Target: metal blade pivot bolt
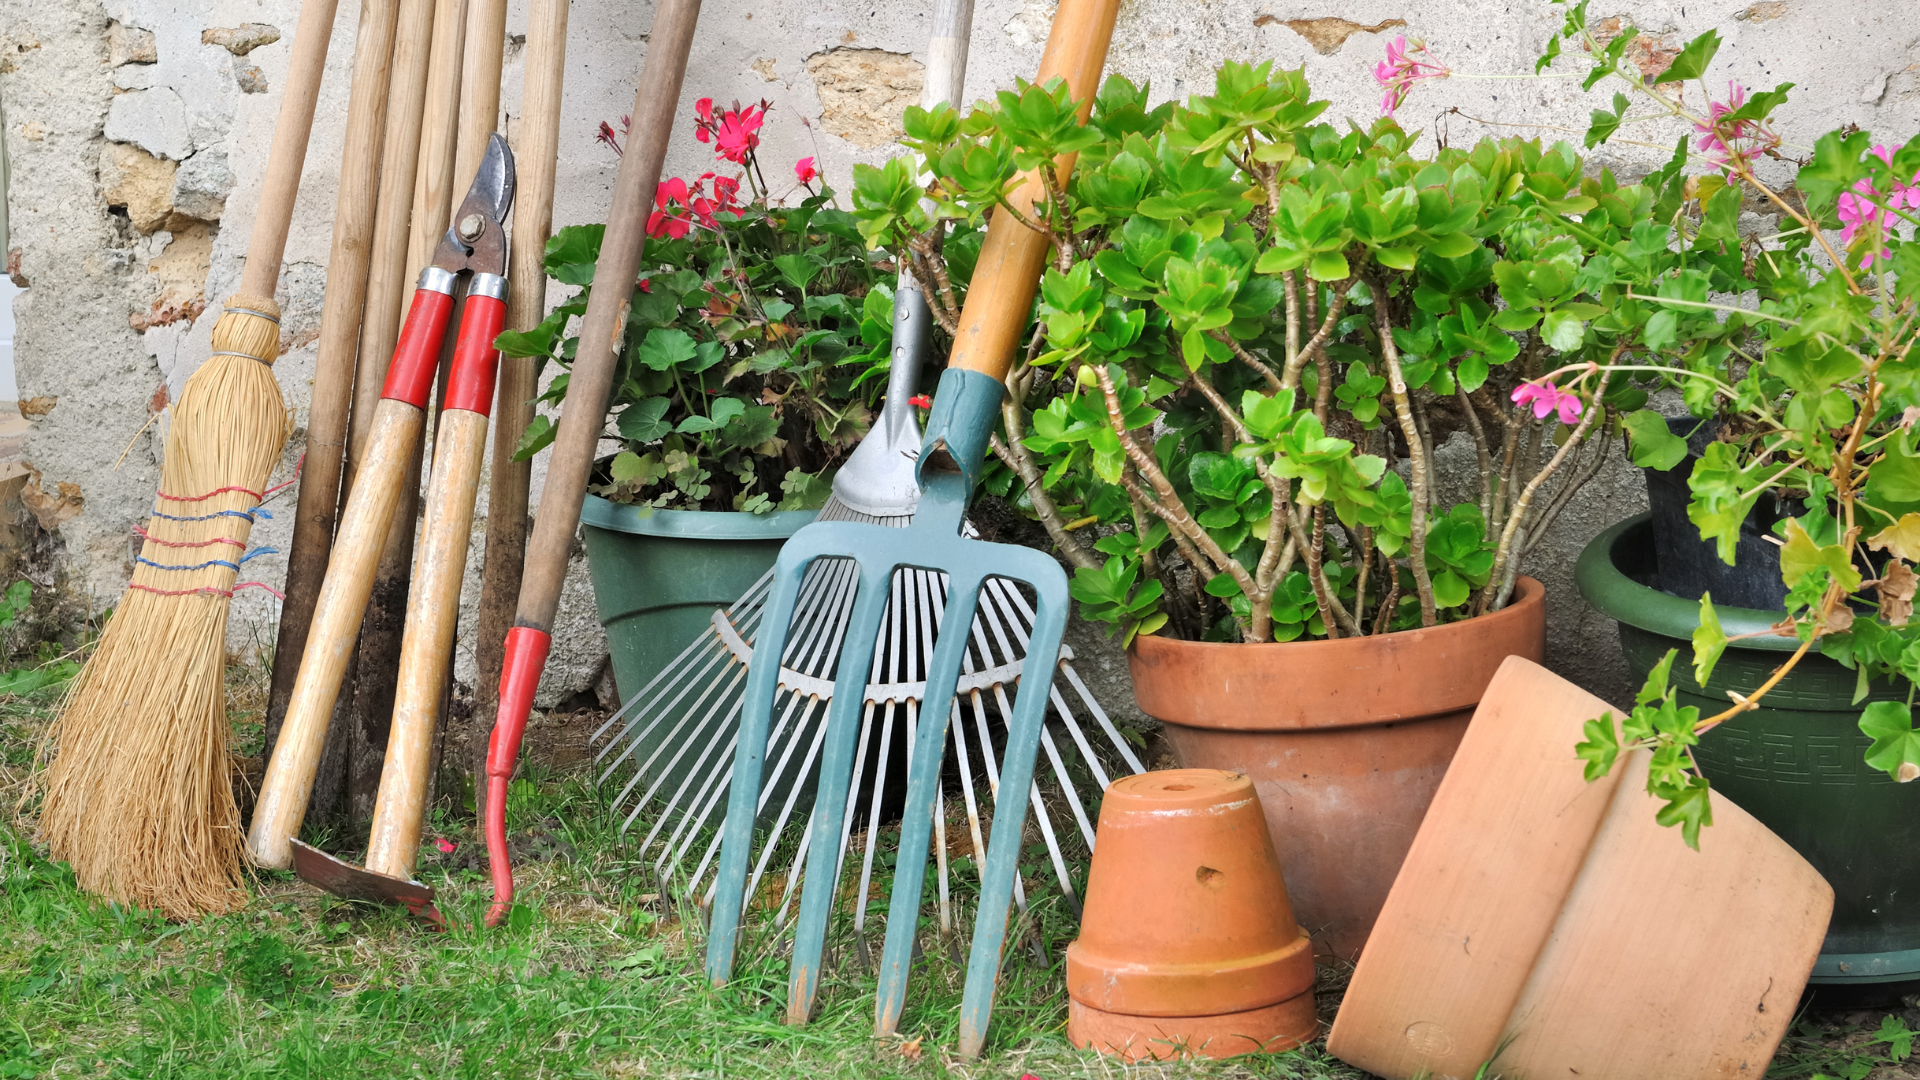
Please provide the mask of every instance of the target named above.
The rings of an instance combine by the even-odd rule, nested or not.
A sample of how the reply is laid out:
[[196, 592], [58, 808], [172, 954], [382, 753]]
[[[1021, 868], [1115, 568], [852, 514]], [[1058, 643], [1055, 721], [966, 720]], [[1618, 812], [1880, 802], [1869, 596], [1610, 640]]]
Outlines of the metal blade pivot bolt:
[[485, 227], [485, 222], [479, 214], [470, 214], [459, 221], [459, 234], [462, 239], [471, 242], [480, 236]]

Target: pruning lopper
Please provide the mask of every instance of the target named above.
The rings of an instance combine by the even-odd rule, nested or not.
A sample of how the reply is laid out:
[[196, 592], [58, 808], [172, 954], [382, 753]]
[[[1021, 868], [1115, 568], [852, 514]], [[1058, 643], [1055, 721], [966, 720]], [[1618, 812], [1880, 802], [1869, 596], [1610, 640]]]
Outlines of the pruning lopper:
[[[256, 863], [277, 869], [293, 865], [302, 877], [340, 896], [402, 903], [437, 922], [430, 888], [411, 879], [424, 802], [433, 720], [450, 645], [478, 471], [499, 356], [494, 344], [505, 322], [507, 238], [504, 223], [515, 192], [514, 158], [497, 133], [430, 264], [423, 269], [391, 362], [361, 464], [345, 507], [280, 737], [267, 769], [247, 844]], [[456, 335], [427, 499], [425, 538], [416, 559], [396, 705], [366, 870], [352, 867], [295, 840], [308, 802], [328, 724], [374, 583], [377, 565], [421, 435], [442, 347], [452, 320], [455, 287], [466, 276], [466, 300]]]

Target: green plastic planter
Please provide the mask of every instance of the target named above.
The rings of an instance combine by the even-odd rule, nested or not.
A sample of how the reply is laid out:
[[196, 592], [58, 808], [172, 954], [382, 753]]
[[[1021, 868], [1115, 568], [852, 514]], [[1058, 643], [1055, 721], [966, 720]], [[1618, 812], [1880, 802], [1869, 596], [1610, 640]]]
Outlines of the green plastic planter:
[[640, 509], [588, 495], [582, 509], [585, 541], [598, 616], [608, 635], [614, 675], [622, 702], [640, 690], [709, 626], [714, 610], [730, 606], [772, 567], [785, 540], [817, 515], [814, 511], [773, 512], [768, 514], [659, 510], [644, 515]]
[[[1832, 921], [1811, 981], [1826, 984], [1880, 983], [1920, 979], [1920, 795], [1920, 784], [1900, 785], [1861, 760], [1870, 742], [1855, 725], [1867, 700], [1905, 699], [1905, 694], [1877, 684], [1867, 698], [1855, 704], [1856, 673], [1815, 652], [1803, 659], [1757, 708], [1705, 734], [1695, 757], [1711, 784], [1793, 846], [1825, 876], [1836, 892]], [[1697, 706], [1708, 716], [1728, 706], [1727, 690], [1749, 691], [1766, 680], [1798, 645], [1796, 640], [1767, 635], [1730, 644], [1704, 690], [1692, 678], [1691, 636], [1698, 623], [1698, 602], [1669, 595], [1650, 587], [1656, 555], [1648, 515], [1639, 515], [1605, 531], [1585, 548], [1576, 567], [1577, 586], [1588, 603], [1617, 621], [1626, 659], [1637, 677], [1643, 677], [1670, 648], [1680, 650], [1672, 672], [1681, 704]], [[1715, 606], [1728, 636], [1766, 630], [1783, 613]], [[1710, 827], [1701, 842], [1713, 843]]]

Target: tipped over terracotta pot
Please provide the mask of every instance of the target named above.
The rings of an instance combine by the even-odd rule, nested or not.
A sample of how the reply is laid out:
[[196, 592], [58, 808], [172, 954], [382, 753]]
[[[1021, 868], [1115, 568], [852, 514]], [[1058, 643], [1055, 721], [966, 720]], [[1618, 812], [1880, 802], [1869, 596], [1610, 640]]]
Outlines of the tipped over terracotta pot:
[[1129, 653], [1136, 698], [1142, 710], [1165, 723], [1165, 736], [1180, 766], [1245, 772], [1256, 784], [1295, 914], [1319, 952], [1351, 960], [1358, 956], [1478, 702], [1505, 658], [1517, 655], [1539, 663], [1545, 652], [1545, 589], [1537, 580], [1522, 576], [1508, 608], [1458, 623], [1369, 637], [1265, 644], [1200, 643], [1153, 636], [1137, 637]]
[[1215, 1057], [1288, 1049], [1311, 1039], [1319, 1028], [1312, 989], [1315, 972], [1309, 940], [1296, 923], [1253, 782], [1241, 773], [1188, 768], [1125, 777], [1109, 786], [1102, 802], [1080, 936], [1066, 951], [1070, 1042], [1133, 1060], [1189, 1055]]

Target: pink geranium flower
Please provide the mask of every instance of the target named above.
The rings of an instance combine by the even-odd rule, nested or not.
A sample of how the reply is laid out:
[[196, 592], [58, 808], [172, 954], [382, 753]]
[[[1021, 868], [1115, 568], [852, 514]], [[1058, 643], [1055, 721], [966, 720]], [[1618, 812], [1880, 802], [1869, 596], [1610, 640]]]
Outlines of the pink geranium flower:
[[451, 854], [457, 850], [458, 845], [454, 842], [445, 838], [436, 838], [435, 845], [440, 852], [444, 854]]
[[[1839, 196], [1836, 213], [1843, 226], [1842, 241], [1844, 246], [1851, 247], [1860, 229], [1868, 224], [1877, 224], [1884, 235], [1896, 222], [1895, 210], [1902, 208], [1920, 209], [1920, 174], [1916, 174], [1911, 184], [1893, 180], [1891, 194], [1883, 197], [1867, 178], [1858, 180], [1851, 191]], [[1864, 255], [1863, 264], [1869, 266], [1878, 259], [1891, 257], [1891, 250], [1883, 247], [1878, 250], [1870, 250]], [[1883, 144], [1875, 146], [1869, 151], [1888, 165], [1892, 164], [1893, 151]]]
[[1512, 392], [1512, 400], [1518, 406], [1524, 408], [1530, 405], [1536, 419], [1542, 419], [1556, 411], [1561, 424], [1572, 425], [1578, 422], [1583, 409], [1583, 404], [1577, 394], [1559, 389], [1551, 383], [1544, 381], [1523, 383]]
[[810, 185], [819, 175], [814, 157], [808, 157], [799, 160], [795, 166], [795, 173], [799, 182], [804, 185]]
[[1416, 81], [1431, 78], [1446, 78], [1452, 74], [1449, 68], [1429, 51], [1424, 42], [1416, 40], [1410, 44], [1403, 35], [1387, 45], [1387, 59], [1376, 66], [1375, 73], [1376, 82], [1386, 90], [1382, 103], [1383, 114], [1390, 117], [1405, 100]]
[[1729, 82], [1729, 99], [1725, 102], [1709, 102], [1709, 117], [1705, 123], [1696, 123], [1696, 148], [1706, 159], [1724, 170], [1737, 171], [1762, 154], [1779, 146], [1781, 137], [1759, 120], [1745, 119], [1726, 121], [1725, 117], [1741, 108], [1746, 102], [1746, 91], [1743, 85]]

